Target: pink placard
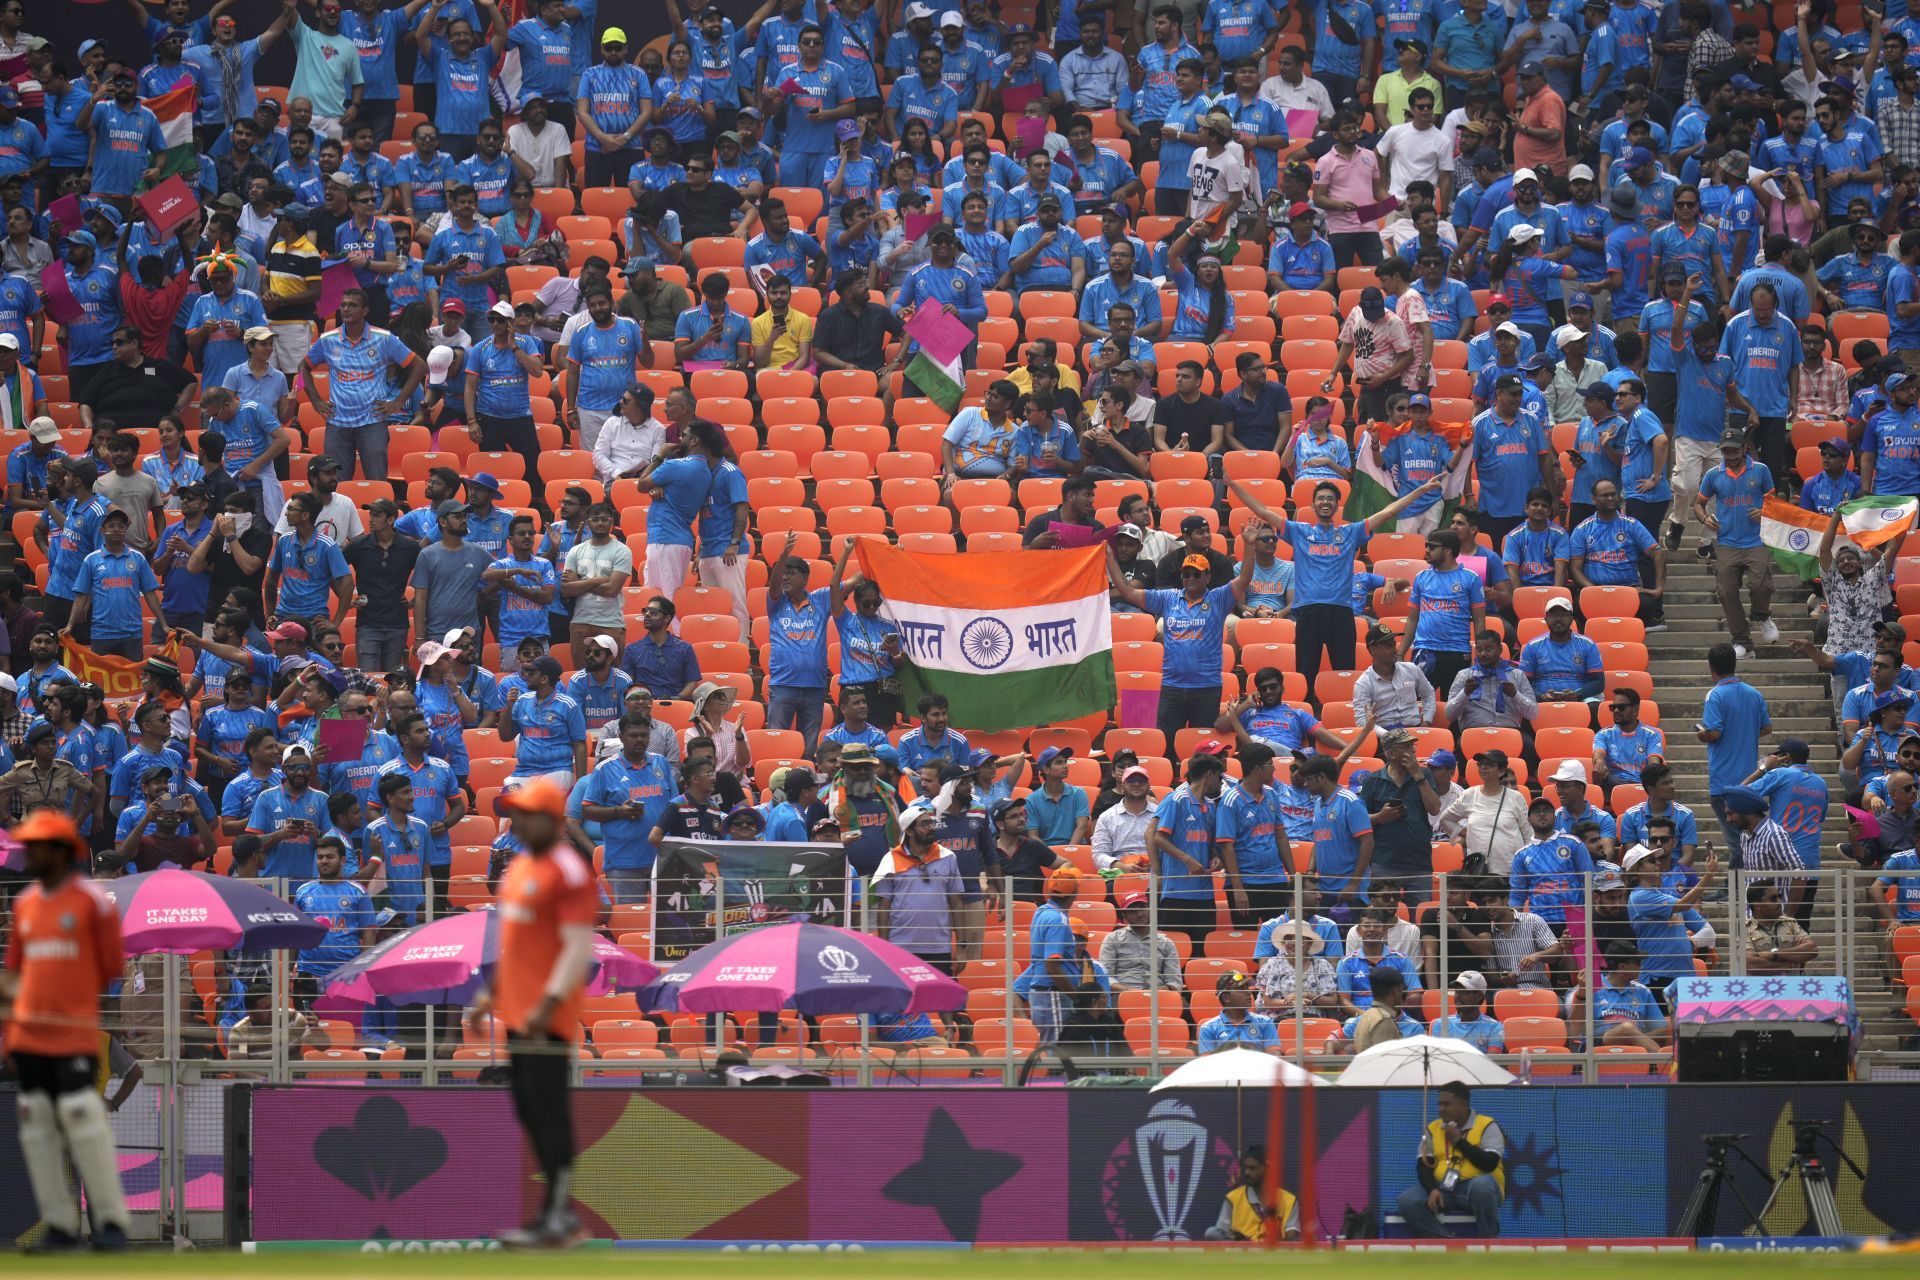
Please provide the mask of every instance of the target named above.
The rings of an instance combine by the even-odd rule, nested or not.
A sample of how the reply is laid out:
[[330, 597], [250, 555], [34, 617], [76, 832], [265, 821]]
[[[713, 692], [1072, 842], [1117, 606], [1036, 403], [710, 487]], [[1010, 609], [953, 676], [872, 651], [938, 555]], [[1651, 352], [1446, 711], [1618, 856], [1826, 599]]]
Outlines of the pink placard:
[[909, 243], [917, 241], [940, 221], [939, 215], [928, 212], [910, 212], [902, 214], [902, 227], [905, 238]]
[[319, 315], [323, 318], [336, 316], [341, 297], [347, 290], [358, 286], [358, 279], [353, 268], [345, 263], [337, 263], [323, 269], [321, 279], [321, 294], [317, 305]]
[[950, 364], [974, 338], [973, 332], [961, 321], [938, 306], [918, 307], [904, 326], [907, 336], [917, 343], [936, 364]]
[[1044, 93], [1044, 86], [1038, 83], [1008, 87], [1002, 90], [1002, 102], [1005, 113], [1016, 114], [1022, 112], [1028, 104], [1041, 98]]
[[318, 723], [317, 740], [321, 755], [321, 763], [341, 764], [358, 761], [364, 750], [370, 725], [366, 718], [321, 719]]
[[1056, 547], [1062, 549], [1078, 548], [1112, 542], [1118, 532], [1118, 526], [1110, 526], [1097, 530], [1086, 526], [1050, 520], [1047, 531], [1054, 536]]
[[1353, 212], [1354, 217], [1363, 221], [1374, 221], [1399, 208], [1401, 202], [1395, 197], [1389, 196], [1380, 201], [1358, 206]]
[[56, 261], [48, 264], [42, 271], [40, 276], [45, 313], [58, 324], [69, 325], [84, 317], [85, 311], [73, 294], [66, 281], [64, 264]]
[[47, 214], [56, 233], [63, 234], [82, 225], [83, 214], [78, 196], [69, 194], [54, 201], [47, 207]]
[[1017, 152], [1021, 158], [1043, 147], [1047, 129], [1047, 120], [1039, 118], [1023, 118], [1016, 123]]
[[1316, 110], [1308, 109], [1290, 109], [1285, 112], [1285, 123], [1290, 141], [1303, 141], [1311, 138], [1318, 132], [1319, 118]]

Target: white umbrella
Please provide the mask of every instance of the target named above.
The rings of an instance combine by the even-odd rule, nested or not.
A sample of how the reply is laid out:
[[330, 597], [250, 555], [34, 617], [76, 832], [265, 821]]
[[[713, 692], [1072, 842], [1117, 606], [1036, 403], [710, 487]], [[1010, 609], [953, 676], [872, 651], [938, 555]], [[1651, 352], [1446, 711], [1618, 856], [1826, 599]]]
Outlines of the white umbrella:
[[1153, 1087], [1153, 1091], [1181, 1088], [1211, 1088], [1270, 1087], [1277, 1083], [1289, 1086], [1314, 1086], [1321, 1083], [1315, 1075], [1282, 1058], [1260, 1051], [1243, 1048], [1230, 1048], [1198, 1057], [1182, 1065]]
[[1470, 1043], [1459, 1039], [1415, 1035], [1377, 1045], [1357, 1055], [1338, 1077], [1338, 1083], [1352, 1087], [1415, 1086], [1429, 1087], [1446, 1083], [1461, 1083], [1473, 1086], [1495, 1086], [1513, 1083], [1514, 1077]]

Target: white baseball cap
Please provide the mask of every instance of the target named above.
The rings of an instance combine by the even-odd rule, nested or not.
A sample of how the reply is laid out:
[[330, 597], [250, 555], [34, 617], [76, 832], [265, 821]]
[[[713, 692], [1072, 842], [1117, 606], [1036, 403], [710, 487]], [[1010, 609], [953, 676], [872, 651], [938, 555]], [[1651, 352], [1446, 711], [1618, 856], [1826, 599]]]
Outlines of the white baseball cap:
[[1485, 993], [1488, 989], [1488, 984], [1485, 978], [1479, 971], [1467, 970], [1458, 974], [1454, 981], [1454, 985], [1460, 988]]
[[1635, 844], [1627, 852], [1622, 859], [1621, 866], [1623, 870], [1630, 870], [1642, 861], [1660, 856], [1659, 852], [1644, 844]]
[[1508, 233], [1509, 240], [1517, 244], [1523, 244], [1528, 243], [1542, 235], [1540, 229], [1530, 224], [1522, 223], [1514, 226]]
[[1508, 321], [1501, 324], [1495, 330], [1495, 334], [1508, 334], [1517, 338], [1523, 337], [1524, 333], [1514, 322]]
[[1589, 781], [1585, 764], [1576, 759], [1566, 759], [1561, 762], [1549, 780], [1556, 783], [1567, 782], [1576, 782], [1584, 785]]
[[965, 20], [958, 11], [949, 10], [940, 17], [939, 26], [943, 28], [964, 28]]
[[1585, 164], [1573, 166], [1568, 175], [1569, 181], [1582, 180], [1594, 181], [1596, 177], [1594, 170]]
[[1590, 334], [1574, 325], [1566, 324], [1556, 329], [1552, 335], [1552, 341], [1563, 349], [1571, 342], [1590, 340]]
[[514, 316], [514, 308], [511, 302], [503, 300], [497, 302], [490, 307], [489, 314], [512, 320]]
[[619, 651], [618, 643], [611, 637], [603, 634], [598, 634], [590, 637], [587, 641], [588, 647], [599, 647], [604, 649], [609, 653], [617, 655]]
[[1511, 185], [1517, 186], [1526, 181], [1539, 182], [1538, 176], [1535, 170], [1529, 167], [1523, 167], [1514, 171]]
[[1571, 612], [1575, 609], [1570, 597], [1566, 595], [1556, 595], [1548, 598], [1544, 604], [1543, 613], [1550, 612], [1557, 608], [1564, 609]]
[[905, 20], [909, 22], [920, 19], [932, 19], [935, 15], [934, 11], [928, 4], [916, 2], [908, 5], [905, 14]]
[[439, 387], [445, 384], [456, 354], [452, 347], [444, 345], [436, 345], [431, 349], [427, 358], [428, 386]]

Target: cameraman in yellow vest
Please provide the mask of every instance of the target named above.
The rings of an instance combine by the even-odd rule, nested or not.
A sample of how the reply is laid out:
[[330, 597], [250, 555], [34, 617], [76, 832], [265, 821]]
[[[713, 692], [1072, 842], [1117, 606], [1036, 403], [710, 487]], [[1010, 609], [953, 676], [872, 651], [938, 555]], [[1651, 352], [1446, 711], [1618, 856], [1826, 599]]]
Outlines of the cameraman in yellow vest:
[[1426, 1127], [1415, 1166], [1420, 1185], [1408, 1188], [1398, 1197], [1398, 1209], [1409, 1235], [1424, 1238], [1452, 1236], [1438, 1216], [1444, 1212], [1473, 1214], [1479, 1238], [1490, 1239], [1500, 1235], [1499, 1207], [1504, 1195], [1504, 1134], [1496, 1119], [1473, 1112], [1469, 1087], [1457, 1082], [1438, 1086], [1437, 1119]]
[[1267, 1170], [1265, 1146], [1257, 1144], [1247, 1147], [1241, 1158], [1242, 1180], [1226, 1193], [1218, 1220], [1204, 1232], [1209, 1241], [1257, 1241], [1266, 1239], [1266, 1221], [1277, 1218], [1281, 1225], [1281, 1238], [1296, 1241], [1300, 1238], [1300, 1218], [1296, 1198], [1284, 1189], [1277, 1189], [1277, 1202], [1271, 1210], [1262, 1205]]

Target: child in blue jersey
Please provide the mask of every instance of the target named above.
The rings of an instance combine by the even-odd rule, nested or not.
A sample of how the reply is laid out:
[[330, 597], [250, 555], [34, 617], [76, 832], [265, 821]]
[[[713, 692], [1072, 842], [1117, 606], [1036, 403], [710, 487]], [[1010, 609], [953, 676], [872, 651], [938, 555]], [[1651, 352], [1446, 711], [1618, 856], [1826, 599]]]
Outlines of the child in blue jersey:
[[1010, 457], [1010, 472], [1019, 472], [1022, 478], [1063, 478], [1080, 470], [1081, 455], [1077, 436], [1057, 412], [1058, 404], [1055, 393], [1034, 390], [1015, 406], [1015, 416], [1025, 419], [1014, 433]]

